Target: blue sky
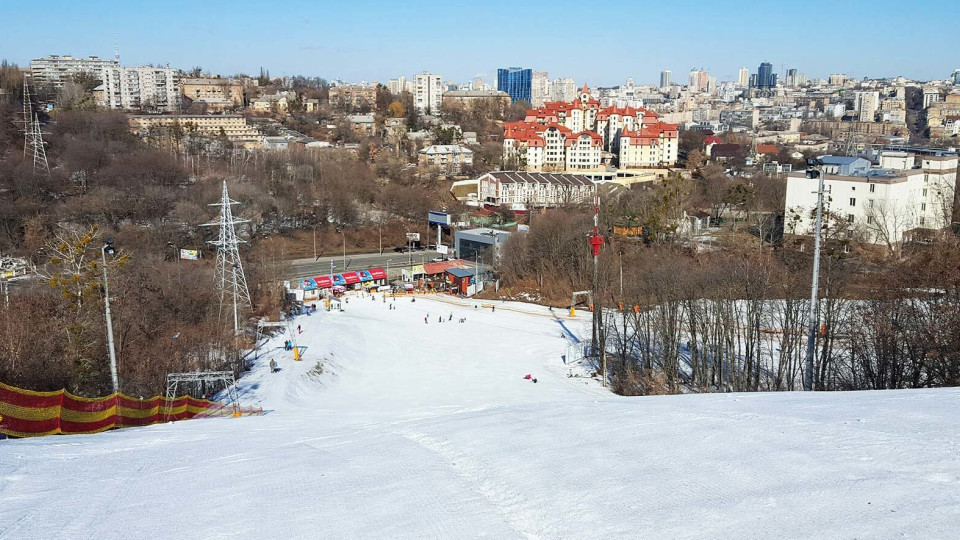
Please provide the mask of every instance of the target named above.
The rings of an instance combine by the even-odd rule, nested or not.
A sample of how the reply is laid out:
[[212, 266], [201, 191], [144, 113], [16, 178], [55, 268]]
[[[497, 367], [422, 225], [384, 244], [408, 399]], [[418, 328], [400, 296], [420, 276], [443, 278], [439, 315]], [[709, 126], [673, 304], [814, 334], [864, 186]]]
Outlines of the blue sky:
[[720, 79], [733, 79], [742, 65], [754, 72], [761, 61], [796, 68], [814, 78], [841, 71], [857, 77], [902, 75], [921, 79], [944, 78], [960, 65], [957, 34], [960, 0], [802, 0], [742, 0], [708, 1], [683, 0], [585, 1], [421, 1], [379, 2], [363, 0], [277, 3], [268, 1], [204, 1], [122, 2], [97, 0], [25, 2], [0, 0], [0, 17], [5, 31], [0, 35], [0, 57], [26, 66], [31, 58], [52, 54], [112, 57], [116, 33], [123, 65], [166, 64], [186, 70], [198, 65], [216, 74], [257, 73], [262, 65], [274, 76], [300, 74], [352, 81], [386, 79], [427, 70], [464, 83], [477, 74], [494, 84], [496, 67], [521, 66], [595, 85], [614, 85], [631, 76], [638, 84], [658, 81], [660, 69], [672, 69], [674, 81], [684, 81], [690, 68], [704, 67]]

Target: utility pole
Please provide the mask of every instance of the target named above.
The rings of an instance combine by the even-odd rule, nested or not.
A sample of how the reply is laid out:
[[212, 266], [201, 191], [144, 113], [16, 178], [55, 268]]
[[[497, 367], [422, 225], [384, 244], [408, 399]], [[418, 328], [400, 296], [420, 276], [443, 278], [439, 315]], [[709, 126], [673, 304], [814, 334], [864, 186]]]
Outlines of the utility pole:
[[342, 271], [345, 272], [346, 270], [346, 252], [345, 233], [341, 227], [338, 227], [336, 230], [341, 233], [343, 241], [343, 267]]
[[602, 303], [598, 289], [599, 285], [599, 251], [604, 242], [604, 238], [599, 234], [599, 195], [594, 195], [594, 230], [593, 235], [589, 237], [589, 243], [592, 250], [594, 266], [592, 294], [594, 304], [593, 309], [593, 330], [592, 328], [593, 347], [598, 349], [601, 364], [602, 376], [602, 383], [604, 387], [607, 385], [607, 376], [605, 346], [602, 344], [603, 336]]
[[820, 160], [808, 160], [808, 169], [806, 175], [809, 179], [818, 178], [817, 204], [814, 234], [814, 254], [812, 274], [811, 297], [808, 319], [808, 333], [803, 380], [803, 390], [812, 392], [814, 384], [814, 360], [818, 313], [818, 292], [820, 247], [824, 186], [824, 177]]
[[101, 249], [103, 278], [104, 283], [105, 317], [106, 321], [112, 385], [114, 393], [119, 393], [119, 387], [118, 374], [111, 314], [108, 282], [106, 257], [107, 253], [114, 254], [115, 250], [112, 239], [108, 238], [105, 241]]

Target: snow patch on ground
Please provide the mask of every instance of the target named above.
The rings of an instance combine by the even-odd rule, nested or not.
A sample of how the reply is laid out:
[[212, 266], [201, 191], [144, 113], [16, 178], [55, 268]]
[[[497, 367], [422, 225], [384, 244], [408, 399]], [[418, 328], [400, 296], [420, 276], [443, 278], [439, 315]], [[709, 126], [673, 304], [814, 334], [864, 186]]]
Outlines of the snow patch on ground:
[[[276, 336], [240, 383], [243, 405], [262, 405], [269, 413], [261, 417], [194, 420], [105, 433], [0, 442], [0, 538], [127, 537], [218, 538], [796, 538], [955, 538], [960, 515], [960, 393], [959, 389], [818, 394], [723, 394], [622, 398], [610, 395], [595, 379], [567, 376], [587, 367], [564, 365], [561, 359], [571, 341], [548, 309], [521, 303], [479, 302], [442, 298], [397, 299], [392, 310], [379, 298], [351, 298], [344, 311], [299, 316], [304, 360], [296, 363], [281, 347], [285, 335]], [[565, 322], [576, 338], [588, 331], [589, 317]], [[276, 359], [282, 371], [269, 373], [269, 359]], [[536, 385], [521, 378], [528, 372], [538, 378]]]

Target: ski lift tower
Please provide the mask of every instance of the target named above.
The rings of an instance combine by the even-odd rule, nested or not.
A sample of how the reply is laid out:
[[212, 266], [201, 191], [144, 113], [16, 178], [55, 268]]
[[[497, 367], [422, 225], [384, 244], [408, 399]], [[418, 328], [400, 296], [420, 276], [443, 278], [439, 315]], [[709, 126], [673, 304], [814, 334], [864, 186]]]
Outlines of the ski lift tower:
[[593, 308], [592, 341], [593, 348], [599, 353], [602, 373], [602, 384], [606, 387], [606, 357], [603, 342], [603, 322], [601, 297], [598, 293], [599, 275], [599, 255], [600, 249], [604, 242], [604, 238], [599, 232], [599, 195], [594, 195], [594, 232], [589, 238], [589, 243], [592, 251], [594, 267], [593, 280], [593, 292], [592, 297], [595, 304]]
[[240, 416], [239, 400], [233, 371], [200, 371], [196, 372], [172, 373], [166, 375], [166, 396], [164, 418], [168, 421], [171, 414], [171, 404], [176, 396], [178, 388], [182, 385], [195, 387], [204, 387], [215, 384], [222, 385], [222, 389], [227, 390], [228, 398], [233, 410], [233, 416]]

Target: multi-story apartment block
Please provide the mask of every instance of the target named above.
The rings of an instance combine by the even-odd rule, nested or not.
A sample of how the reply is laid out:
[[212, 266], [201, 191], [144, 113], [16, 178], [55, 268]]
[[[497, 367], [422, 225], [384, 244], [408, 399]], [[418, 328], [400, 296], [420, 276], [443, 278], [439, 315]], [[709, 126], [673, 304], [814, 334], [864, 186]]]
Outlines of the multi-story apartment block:
[[748, 87], [750, 83], [749, 84], [750, 78], [750, 72], [747, 67], [743, 67], [739, 70], [738, 77], [738, 86], [744, 88]]
[[330, 87], [328, 96], [330, 104], [337, 106], [357, 108], [366, 106], [371, 110], [376, 110], [376, 85], [368, 86], [345, 85], [341, 86]]
[[[898, 159], [894, 155], [881, 162], [888, 166], [899, 166], [903, 169], [868, 169], [854, 167], [846, 175], [825, 173], [824, 185], [829, 197], [829, 211], [845, 224], [847, 237], [895, 249], [912, 233], [919, 229], [940, 230], [951, 223], [958, 159], [956, 155], [922, 157], [922, 169], [913, 169], [914, 159]], [[813, 234], [814, 212], [816, 205], [818, 180], [807, 178], [806, 172], [789, 172], [785, 203], [786, 221], [785, 230], [788, 234], [805, 235]], [[844, 158], [837, 158], [831, 161], [842, 166], [830, 170], [843, 172]]]
[[179, 110], [180, 104], [179, 70], [171, 68], [163, 68], [144, 66], [129, 68], [115, 66], [102, 69], [100, 73], [102, 84], [95, 91], [98, 105], [116, 109], [139, 110], [157, 112], [175, 112]]
[[30, 65], [31, 83], [38, 86], [50, 86], [54, 88], [62, 87], [63, 83], [71, 81], [76, 74], [87, 73], [99, 77], [104, 69], [119, 67], [119, 62], [115, 60], [105, 60], [95, 56], [80, 58], [69, 56], [52, 55], [31, 60]]
[[677, 161], [679, 143], [677, 125], [658, 122], [635, 131], [625, 130], [619, 136], [619, 168], [649, 168], [672, 167]]
[[473, 163], [473, 151], [462, 145], [453, 144], [451, 145], [431, 145], [418, 152], [418, 161], [421, 166], [434, 166], [439, 167], [448, 172], [455, 173], [461, 173], [463, 166], [471, 166]]
[[444, 88], [441, 75], [431, 74], [427, 72], [423, 72], [414, 76], [414, 90], [413, 94], [415, 107], [420, 114], [424, 114], [435, 115], [440, 113], [444, 91]]
[[614, 107], [600, 108], [598, 100], [592, 98], [585, 84], [580, 96], [572, 102], [550, 102], [539, 108], [528, 110], [524, 121], [505, 124], [503, 156], [505, 162], [527, 171], [595, 170], [603, 167], [603, 154], [605, 150], [617, 154], [623, 151], [621, 143], [624, 132], [631, 134], [630, 158], [626, 161], [621, 158], [621, 166], [638, 167], [671, 167], [677, 160], [678, 134], [676, 125], [660, 123], [658, 115], [646, 109], [630, 107]]
[[181, 79], [180, 83], [183, 96], [193, 102], [206, 102], [212, 104], [224, 103], [231, 107], [242, 107], [244, 103], [244, 88], [241, 82], [231, 79], [225, 79], [219, 78], [187, 78]]
[[932, 102], [927, 109], [927, 123], [930, 128], [930, 138], [941, 138], [956, 134], [956, 130], [957, 120], [960, 120], [960, 94], [948, 94], [943, 101]]
[[504, 92], [495, 90], [457, 90], [443, 93], [443, 103], [457, 104], [467, 109], [471, 108], [480, 103], [491, 101], [495, 102], [502, 115], [511, 102], [510, 96]]
[[531, 104], [535, 107], [540, 107], [550, 100], [550, 87], [549, 74], [546, 72], [532, 72], [531, 89]]
[[577, 90], [575, 81], [571, 78], [559, 78], [552, 81], [550, 91], [550, 95], [551, 101], [573, 101], [577, 96]]
[[136, 134], [145, 138], [162, 137], [167, 132], [177, 131], [187, 136], [216, 137], [226, 136], [229, 141], [245, 148], [259, 148], [263, 142], [263, 138], [258, 130], [248, 125], [245, 117], [238, 115], [131, 115], [129, 119], [131, 130]]

